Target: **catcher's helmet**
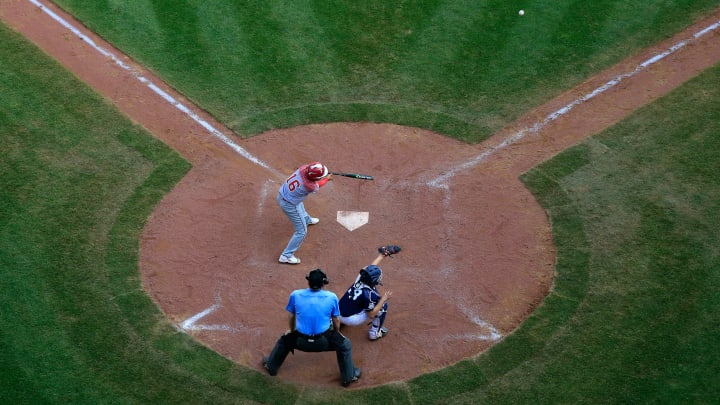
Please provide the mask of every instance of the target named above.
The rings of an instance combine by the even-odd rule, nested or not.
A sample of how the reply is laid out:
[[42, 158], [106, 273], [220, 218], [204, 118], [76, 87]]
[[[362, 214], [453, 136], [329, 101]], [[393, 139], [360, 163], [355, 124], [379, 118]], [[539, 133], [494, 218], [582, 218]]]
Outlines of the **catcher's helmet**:
[[306, 170], [306, 174], [307, 178], [313, 181], [319, 180], [327, 176], [329, 172], [326, 166], [319, 162], [313, 162], [307, 166]]
[[369, 265], [360, 270], [360, 281], [367, 285], [373, 287], [377, 285], [382, 285], [382, 270], [378, 266], [374, 265]]
[[314, 289], [318, 289], [325, 285], [329, 283], [327, 276], [321, 269], [317, 268], [308, 273], [305, 280], [308, 280], [308, 284], [310, 288]]

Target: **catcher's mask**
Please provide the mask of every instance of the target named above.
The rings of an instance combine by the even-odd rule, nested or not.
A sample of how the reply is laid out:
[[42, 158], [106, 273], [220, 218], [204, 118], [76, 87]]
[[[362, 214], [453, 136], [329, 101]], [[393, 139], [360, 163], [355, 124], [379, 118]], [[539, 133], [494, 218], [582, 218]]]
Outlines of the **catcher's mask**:
[[372, 287], [378, 285], [382, 285], [382, 270], [378, 266], [374, 265], [369, 265], [360, 270], [361, 275], [360, 279], [363, 283]]
[[306, 277], [306, 280], [308, 280], [308, 284], [311, 289], [320, 289], [323, 285], [327, 285], [329, 282], [326, 274], [321, 270], [320, 268], [310, 271]]

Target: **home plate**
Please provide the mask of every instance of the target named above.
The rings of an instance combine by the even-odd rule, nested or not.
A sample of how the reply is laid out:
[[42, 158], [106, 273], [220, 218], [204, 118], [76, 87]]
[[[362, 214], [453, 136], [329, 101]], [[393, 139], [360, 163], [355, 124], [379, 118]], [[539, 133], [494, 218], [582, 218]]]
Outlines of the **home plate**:
[[350, 231], [352, 231], [368, 223], [369, 219], [369, 212], [342, 211], [337, 211], [337, 222], [343, 226]]

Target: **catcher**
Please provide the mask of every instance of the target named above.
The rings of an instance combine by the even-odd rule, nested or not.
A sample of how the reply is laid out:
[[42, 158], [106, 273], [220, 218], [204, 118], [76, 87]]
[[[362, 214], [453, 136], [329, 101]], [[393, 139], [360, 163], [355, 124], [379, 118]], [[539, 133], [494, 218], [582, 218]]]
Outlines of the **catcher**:
[[370, 322], [369, 339], [374, 341], [383, 337], [388, 333], [388, 329], [383, 326], [387, 314], [388, 300], [392, 294], [389, 290], [381, 295], [376, 286], [382, 285], [382, 270], [378, 265], [384, 257], [390, 256], [400, 252], [401, 248], [395, 244], [378, 247], [379, 255], [371, 264], [361, 269], [355, 281], [348, 289], [339, 301], [341, 324], [355, 326]]

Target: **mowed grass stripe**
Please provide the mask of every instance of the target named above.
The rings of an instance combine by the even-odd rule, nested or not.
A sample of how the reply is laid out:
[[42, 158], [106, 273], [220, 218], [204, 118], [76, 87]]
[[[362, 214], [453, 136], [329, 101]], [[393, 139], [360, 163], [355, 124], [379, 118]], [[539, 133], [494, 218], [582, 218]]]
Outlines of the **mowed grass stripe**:
[[[629, 119], [533, 171], [529, 179], [552, 170], [567, 173], [557, 178], [558, 190], [537, 190], [541, 195], [565, 191], [584, 220], [585, 235], [592, 249], [587, 293], [577, 311], [534, 360], [522, 365], [488, 387], [489, 399], [522, 402], [537, 398], [560, 399], [569, 402], [591, 402], [609, 396], [618, 402], [663, 402], [674, 403], [687, 401], [712, 402], [719, 392], [716, 384], [717, 366], [707, 358], [719, 359], [715, 349], [720, 339], [712, 325], [719, 323], [720, 286], [718, 249], [706, 248], [718, 241], [716, 229], [720, 226], [720, 183], [712, 172], [720, 168], [719, 109], [720, 90], [714, 85], [720, 78], [720, 67], [715, 67], [679, 90], [638, 112]], [[553, 216], [554, 229], [566, 220], [562, 217]], [[575, 160], [572, 155], [584, 150], [587, 159]], [[512, 381], [523, 381], [510, 388], [506, 385]]]
[[[100, 261], [105, 240], [95, 233], [113, 221], [107, 214], [122, 196], [124, 176], [115, 176], [114, 198], [102, 198], [104, 188], [95, 188], [102, 183], [93, 182], [91, 173], [103, 178], [103, 170], [92, 166], [96, 164], [110, 171], [113, 165], [119, 166], [134, 158], [125, 148], [112, 141], [113, 130], [105, 127], [118, 119], [114, 111], [91, 108], [92, 102], [103, 104], [91, 93], [78, 91], [75, 87], [82, 87], [55, 64], [43, 58], [1, 25], [0, 60], [14, 62], [3, 63], [2, 76], [12, 79], [0, 81], [3, 96], [0, 102], [3, 151], [0, 170], [1, 238], [2, 303], [3, 345], [11, 349], [15, 359], [7, 365], [27, 387], [14, 387], [54, 401], [101, 400], [110, 387], [101, 380], [89, 385], [94, 378], [85, 356], [73, 338], [72, 325], [88, 308], [78, 303], [85, 298], [77, 286], [94, 279], [92, 268]], [[143, 165], [131, 164], [141, 174]], [[95, 197], [102, 197], [89, 205]]]
[[413, 397], [424, 403], [504, 403], [661, 402], [675, 403], [689, 400], [711, 403], [719, 391], [716, 383], [719, 337], [714, 326], [720, 323], [720, 252], [716, 230], [720, 224], [720, 182], [715, 174], [720, 168], [720, 107], [720, 89], [712, 85], [720, 79], [720, 65], [613, 128], [565, 152], [522, 177], [551, 215], [558, 252], [558, 277], [549, 297], [518, 330], [475, 360], [411, 380]]
[[[172, 2], [158, 2], [154, 11], [144, 2], [87, 4], [77, 0], [61, 0], [57, 3], [67, 7], [96, 31], [168, 79], [175, 87], [236, 131], [248, 136], [270, 128], [317, 122], [356, 120], [389, 122], [426, 127], [472, 142], [480, 141], [528, 110], [599, 70], [689, 24], [694, 18], [718, 3], [714, 0], [696, 0], [689, 2], [667, 2], [652, 0], [630, 6], [618, 0], [593, 3], [566, 0], [528, 4], [525, 16], [517, 16], [517, 5], [496, 0], [481, 2], [436, 1], [398, 4], [379, 1], [351, 3], [341, 1], [261, 2], [194, 1], [183, 3], [182, 12], [162, 10]], [[180, 39], [189, 46], [177, 51], [156, 44], [175, 44]], [[177, 59], [172, 52], [196, 55]], [[186, 21], [197, 28], [182, 27]]]
[[[247, 372], [174, 330], [145, 295], [126, 301], [127, 297], [142, 292], [137, 274], [137, 255], [139, 232], [152, 207], [188, 169], [188, 164], [167, 148], [121, 116], [93, 92], [3, 25], [0, 29], [0, 92], [0, 141], [4, 150], [0, 165], [0, 272], [2, 276], [0, 300], [1, 344], [4, 350], [3, 383], [13, 385], [0, 391], [0, 399], [57, 403], [157, 402], [231, 402], [234, 397], [226, 391], [250, 384], [255, 388], [244, 391], [247, 398], [268, 398], [264, 383], [237, 377], [232, 370]], [[116, 290], [109, 284], [115, 275], [117, 259], [132, 264], [134, 272], [126, 275], [127, 289]], [[182, 365], [198, 355], [220, 375], [187, 371]], [[106, 262], [109, 245], [117, 256]], [[276, 389], [277, 395], [288, 395], [286, 390]], [[135, 327], [143, 322], [147, 330]]]
[[[424, 376], [408, 384], [347, 393], [309, 389], [300, 394], [292, 387], [245, 368], [237, 367], [173, 331], [140, 291], [136, 270], [136, 242], [143, 218], [157, 199], [187, 167], [173, 167], [176, 157], [134, 130], [121, 131], [116, 137], [134, 159], [152, 166], [151, 174], [131, 193], [122, 189], [123, 203], [114, 202], [114, 222], [97, 221], [92, 230], [80, 230], [76, 210], [67, 210], [75, 219], [49, 216], [52, 227], [27, 226], [20, 205], [34, 213], [33, 183], [22, 189], [26, 181], [48, 182], [45, 168], [36, 171], [35, 147], [22, 143], [48, 120], [31, 116], [28, 124], [13, 120], [28, 86], [18, 86], [26, 73], [48, 74], [47, 60], [15, 71], [0, 70], [0, 81], [8, 88], [0, 108], [3, 153], [7, 144], [16, 151], [13, 157], [0, 159], [3, 199], [14, 200], [0, 218], [3, 232], [10, 217], [20, 233], [33, 232], [31, 243], [2, 235], [0, 259], [13, 264], [18, 251], [31, 255], [36, 243], [45, 245], [42, 261], [55, 262], [55, 250], [71, 250], [60, 254], [62, 267], [18, 279], [7, 290], [37, 288], [43, 295], [76, 301], [56, 309], [59, 328], [80, 337], [65, 371], [59, 357], [42, 355], [40, 366], [50, 364], [50, 370], [72, 374], [44, 382], [42, 396], [53, 402], [162, 402], [175, 401], [222, 403], [237, 401], [344, 402], [449, 402], [591, 402], [684, 401], [711, 402], [719, 395], [713, 376], [717, 375], [717, 359], [718, 290], [718, 223], [717, 136], [717, 69], [659, 109], [648, 110], [612, 135], [594, 139], [577, 148], [539, 169], [545, 182], [534, 186], [551, 213], [560, 255], [558, 283], [551, 296], [521, 329], [488, 353], [439, 373]], [[51, 106], [63, 100], [64, 111], [82, 111], [53, 130], [61, 134], [37, 132], [48, 140], [42, 156], [56, 160], [50, 169], [69, 169], [68, 179], [86, 182], [77, 167], [92, 173], [96, 160], [108, 159], [76, 138], [87, 131], [77, 129], [92, 110], [73, 101], [49, 98]], [[0, 334], [4, 347], [19, 348], [9, 372], [13, 395], [35, 388], [32, 378], [48, 371], [23, 358], [25, 348], [18, 345], [32, 334], [29, 328], [10, 337]], [[111, 321], [99, 320], [100, 333], [86, 329], [100, 316], [117, 319], [130, 330], [116, 335], [106, 331]], [[93, 139], [112, 138], [117, 130], [114, 119], [88, 131]], [[2, 307], [22, 320], [31, 319], [12, 294]], [[99, 309], [90, 311], [87, 323], [74, 321], [75, 309], [98, 303]], [[75, 368], [86, 360], [96, 375], [82, 383], [88, 372]], [[110, 195], [102, 186], [110, 178], [89, 185], [90, 190], [100, 185], [100, 196]], [[31, 91], [61, 94], [53, 86]], [[62, 240], [48, 242], [38, 228]], [[108, 238], [96, 246], [73, 246], [102, 240], [111, 228]], [[98, 256], [105, 259], [106, 271], [96, 269]], [[52, 208], [75, 206], [63, 199]], [[0, 61], [12, 61], [17, 56], [10, 51]], [[67, 184], [61, 181], [49, 188], [58, 191]], [[593, 255], [588, 261], [588, 240], [592, 241]], [[98, 338], [110, 338], [114, 343], [94, 343]], [[57, 349], [73, 341], [64, 337]], [[61, 288], [76, 289], [75, 297]], [[98, 391], [108, 389], [103, 401]], [[114, 358], [124, 346], [121, 360]], [[69, 80], [70, 89], [81, 87]], [[41, 301], [31, 294], [29, 302]], [[67, 215], [53, 210], [46, 214]], [[669, 117], [657, 125], [658, 117]], [[138, 185], [136, 178], [124, 180]], [[578, 211], [584, 219], [578, 224]]]

